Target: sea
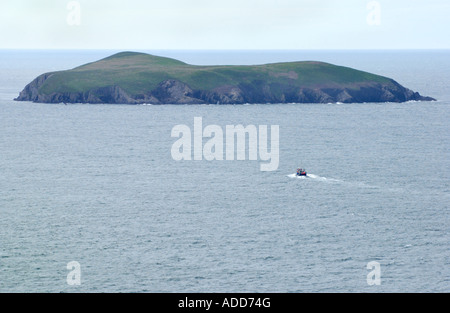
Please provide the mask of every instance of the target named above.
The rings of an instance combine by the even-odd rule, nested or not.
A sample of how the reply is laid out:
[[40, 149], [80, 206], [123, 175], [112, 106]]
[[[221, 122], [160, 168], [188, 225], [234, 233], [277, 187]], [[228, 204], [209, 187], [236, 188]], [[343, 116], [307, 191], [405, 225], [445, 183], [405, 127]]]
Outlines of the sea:
[[[272, 51], [201, 51], [156, 50], [140, 51], [178, 59], [194, 65], [249, 64], [312, 60], [328, 62], [390, 77], [406, 87], [438, 100], [429, 102], [340, 104], [176, 105], [134, 105], [48, 104], [12, 101], [26, 85], [42, 73], [68, 69], [109, 56], [120, 51], [101, 50], [0, 50], [0, 292], [176, 293], [187, 292], [325, 293], [329, 292], [372, 293], [403, 292], [450, 292], [450, 122], [450, 50]], [[171, 135], [175, 125], [184, 125], [193, 130], [195, 117], [201, 117], [203, 126], [216, 125], [225, 130], [227, 125], [279, 126], [279, 165], [275, 171], [260, 171], [261, 160], [174, 160], [172, 148], [177, 139]], [[299, 178], [294, 175], [298, 167], [305, 168], [309, 176]]]

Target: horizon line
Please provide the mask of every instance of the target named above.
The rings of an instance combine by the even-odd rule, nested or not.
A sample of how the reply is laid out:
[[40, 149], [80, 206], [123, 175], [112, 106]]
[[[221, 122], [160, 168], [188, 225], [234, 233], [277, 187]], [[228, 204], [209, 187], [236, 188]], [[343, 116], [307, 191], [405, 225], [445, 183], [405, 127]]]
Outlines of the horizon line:
[[340, 48], [320, 49], [311, 48], [301, 49], [282, 48], [268, 49], [260, 49], [262, 48], [252, 49], [244, 48], [240, 49], [232, 48], [234, 49], [206, 48], [0, 48], [0, 51], [70, 51], [138, 51], [206, 51], [229, 51], [231, 52], [236, 51], [253, 51], [257, 52], [264, 51], [448, 51], [450, 48], [372, 48], [349, 48], [344, 49]]

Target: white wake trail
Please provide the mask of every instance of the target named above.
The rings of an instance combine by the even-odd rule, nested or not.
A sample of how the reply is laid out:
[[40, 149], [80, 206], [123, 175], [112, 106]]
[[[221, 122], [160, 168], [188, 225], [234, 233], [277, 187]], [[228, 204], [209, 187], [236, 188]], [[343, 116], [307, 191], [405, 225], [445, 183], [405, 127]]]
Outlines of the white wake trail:
[[308, 174], [305, 176], [298, 176], [294, 173], [295, 174], [286, 175], [291, 178], [302, 179], [311, 179], [319, 181], [336, 182], [342, 182], [344, 181], [332, 178], [323, 177], [318, 175], [312, 174]]

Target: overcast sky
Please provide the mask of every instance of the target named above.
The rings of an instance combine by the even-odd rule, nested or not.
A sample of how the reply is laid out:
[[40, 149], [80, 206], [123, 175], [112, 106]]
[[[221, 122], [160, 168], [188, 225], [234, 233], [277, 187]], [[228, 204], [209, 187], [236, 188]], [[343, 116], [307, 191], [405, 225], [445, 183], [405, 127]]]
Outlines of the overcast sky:
[[192, 49], [450, 49], [450, 0], [445, 0], [272, 0], [129, 0], [125, 1], [113, 0], [0, 0], [0, 49]]

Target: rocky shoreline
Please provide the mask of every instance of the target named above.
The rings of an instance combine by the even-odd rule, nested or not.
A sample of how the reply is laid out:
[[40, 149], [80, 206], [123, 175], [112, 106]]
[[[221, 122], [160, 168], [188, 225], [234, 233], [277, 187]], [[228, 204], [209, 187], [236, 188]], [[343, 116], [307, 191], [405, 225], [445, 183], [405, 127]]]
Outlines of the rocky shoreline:
[[434, 98], [421, 96], [418, 92], [414, 92], [396, 83], [391, 86], [377, 83], [362, 85], [359, 89], [351, 88], [303, 88], [295, 90], [290, 90], [278, 96], [270, 92], [270, 85], [259, 84], [259, 86], [246, 85], [230, 86], [223, 86], [210, 91], [204, 90], [194, 90], [184, 83], [177, 80], [168, 80], [161, 82], [157, 88], [146, 93], [132, 96], [118, 86], [110, 86], [93, 89], [86, 92], [71, 92], [44, 94], [39, 93], [39, 88], [51, 74], [43, 74], [29, 84], [25, 88], [14, 101], [29, 101], [41, 103], [67, 103], [118, 104], [241, 104], [248, 103], [252, 104], [259, 103], [334, 103], [338, 102], [345, 103], [386, 102], [427, 101], [434, 101]]

